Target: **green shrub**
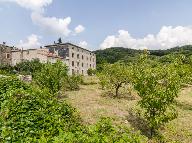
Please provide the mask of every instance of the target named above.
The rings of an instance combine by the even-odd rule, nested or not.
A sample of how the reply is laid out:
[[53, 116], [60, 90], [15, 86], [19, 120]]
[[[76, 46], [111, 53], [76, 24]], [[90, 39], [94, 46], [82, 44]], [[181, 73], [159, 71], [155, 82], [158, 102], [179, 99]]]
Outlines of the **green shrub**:
[[53, 64], [49, 63], [45, 64], [39, 72], [35, 74], [34, 79], [35, 79], [35, 83], [41, 87], [42, 89], [45, 88], [49, 89], [49, 90], [51, 93], [56, 95], [62, 89], [65, 80], [68, 75], [67, 74], [68, 70], [66, 65], [64, 65], [61, 61], [57, 61], [57, 62]]
[[67, 90], [79, 90], [79, 85], [83, 83], [83, 79], [81, 75], [73, 75], [71, 76], [67, 76], [65, 80], [65, 83], [64, 88]]
[[16, 71], [21, 72], [19, 73], [26, 75], [24, 74], [29, 74], [33, 75], [37, 72], [40, 71], [43, 65], [39, 60], [40, 59], [35, 59], [30, 61], [26, 60], [25, 60], [21, 62], [16, 64], [14, 68]]
[[58, 137], [54, 138], [54, 143], [145, 143], [146, 141], [146, 139], [142, 136], [138, 134], [140, 133], [135, 132], [131, 132], [130, 130], [126, 128], [113, 126], [110, 119], [106, 118], [103, 118], [97, 123], [86, 128], [83, 129], [85, 130], [78, 131], [74, 133], [72, 132], [60, 132], [60, 134]]
[[59, 135], [60, 130], [68, 132], [72, 132], [76, 130], [80, 124], [79, 117], [76, 113], [75, 109], [65, 102], [60, 102], [53, 96], [48, 92], [50, 91], [36, 89], [31, 87], [31, 88], [24, 90], [23, 88], [10, 90], [3, 94], [0, 95], [5, 98], [1, 102], [1, 108], [0, 112], [1, 116], [0, 118], [1, 134], [2, 142], [25, 142], [29, 140], [40, 139], [41, 136], [49, 137], [50, 139], [54, 137]]
[[6, 75], [10, 75], [15, 74], [13, 72], [14, 68], [12, 66], [8, 65], [0, 65], [0, 74]]
[[3, 94], [11, 90], [21, 89], [25, 89], [24, 90], [29, 88], [29, 85], [26, 84], [20, 80], [16, 77], [0, 77], [0, 98], [2, 98], [2, 94]]
[[87, 71], [87, 74], [90, 76], [92, 76], [96, 74], [96, 70], [91, 68], [90, 67]]

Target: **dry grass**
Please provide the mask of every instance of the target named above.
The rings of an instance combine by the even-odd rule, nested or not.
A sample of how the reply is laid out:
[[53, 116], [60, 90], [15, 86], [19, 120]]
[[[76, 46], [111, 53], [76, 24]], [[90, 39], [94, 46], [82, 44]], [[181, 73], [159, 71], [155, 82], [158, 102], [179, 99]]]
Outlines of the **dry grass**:
[[[84, 123], [88, 124], [92, 124], [96, 122], [101, 118], [99, 117], [111, 117], [113, 120], [115, 124], [119, 124], [128, 126], [129, 127], [133, 128], [137, 131], [140, 127], [139, 123], [129, 114], [129, 110], [136, 105], [136, 104], [138, 100], [137, 97], [135, 100], [131, 100], [127, 98], [120, 98], [118, 99], [105, 96], [106, 97], [102, 96], [104, 92], [100, 89], [98, 84], [92, 84], [90, 85], [82, 85], [79, 91], [75, 91], [69, 92], [66, 93], [67, 97], [66, 100], [67, 100], [79, 111]], [[186, 88], [182, 90], [178, 99], [178, 108], [179, 114], [178, 118], [172, 121], [168, 124], [166, 126], [163, 130], [163, 133], [167, 142], [173, 142], [192, 143], [192, 88], [190, 87], [191, 88]], [[144, 126], [144, 122], [143, 124], [140, 126]]]

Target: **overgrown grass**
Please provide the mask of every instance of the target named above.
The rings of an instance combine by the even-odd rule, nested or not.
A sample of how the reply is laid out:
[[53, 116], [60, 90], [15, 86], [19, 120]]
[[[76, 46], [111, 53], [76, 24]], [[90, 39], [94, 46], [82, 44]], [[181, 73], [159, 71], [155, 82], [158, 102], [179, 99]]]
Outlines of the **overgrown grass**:
[[[140, 130], [142, 134], [146, 135], [147, 130], [145, 124], [145, 122], [135, 117], [135, 118], [130, 114], [130, 110], [135, 107], [139, 98], [133, 94], [136, 98], [132, 99], [126, 98], [113, 98], [106, 96], [102, 96], [104, 91], [100, 89], [98, 84], [92, 84], [88, 85], [82, 85], [79, 91], [67, 92], [66, 94], [67, 96], [66, 100], [70, 102], [72, 106], [76, 107], [80, 114], [85, 124], [91, 124], [95, 123], [102, 117], [112, 117], [114, 124], [126, 126], [132, 128], [136, 130]], [[190, 143], [192, 140], [192, 88], [188, 87], [183, 89], [182, 90], [178, 99], [177, 98], [178, 103], [177, 108], [179, 112], [178, 118], [172, 121], [165, 126], [162, 130], [162, 137], [165, 142], [173, 142]], [[149, 142], [157, 142], [158, 141], [154, 139]], [[129, 94], [129, 92], [126, 93]]]

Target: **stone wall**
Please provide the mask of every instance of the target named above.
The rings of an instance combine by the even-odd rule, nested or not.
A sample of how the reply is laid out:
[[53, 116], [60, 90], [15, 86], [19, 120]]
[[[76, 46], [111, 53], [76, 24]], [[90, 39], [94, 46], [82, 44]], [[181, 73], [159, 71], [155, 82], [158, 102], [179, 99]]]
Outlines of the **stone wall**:
[[13, 49], [12, 54], [12, 62], [11, 62], [13, 66], [17, 64], [18, 63], [23, 62], [21, 61], [26, 60], [30, 61], [34, 59], [40, 59], [38, 60], [42, 63], [47, 63], [48, 59], [47, 54], [48, 56], [48, 49], [29, 49], [27, 50], [16, 50], [14, 51]]
[[3, 44], [0, 44], [0, 64], [3, 65], [10, 65], [11, 63], [11, 57], [12, 57], [11, 53], [12, 47], [7, 46]]

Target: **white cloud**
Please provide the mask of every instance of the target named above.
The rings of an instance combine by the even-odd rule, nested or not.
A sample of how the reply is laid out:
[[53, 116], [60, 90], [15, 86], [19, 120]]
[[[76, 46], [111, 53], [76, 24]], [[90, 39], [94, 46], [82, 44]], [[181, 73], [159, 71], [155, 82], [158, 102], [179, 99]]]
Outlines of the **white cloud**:
[[71, 18], [69, 17], [61, 19], [60, 18], [52, 17], [46, 17], [39, 13], [33, 12], [31, 15], [31, 16], [33, 23], [34, 23], [39, 26], [45, 31], [50, 34], [58, 35], [63, 36], [68, 36], [71, 32], [71, 31], [68, 27], [71, 22]]
[[23, 40], [20, 40], [19, 44], [15, 47], [26, 49], [32, 49], [39, 48], [41, 45], [40, 41], [39, 43], [40, 36], [38, 36], [34, 34], [31, 35], [27, 37], [27, 41], [24, 42]]
[[88, 44], [86, 41], [81, 41], [79, 44], [79, 46], [83, 48], [87, 48]]
[[29, 9], [33, 11], [42, 11], [43, 9], [43, 7], [45, 7], [52, 3], [52, 0], [0, 0], [0, 1], [7, 2], [12, 2], [16, 3], [20, 6], [24, 8]]
[[83, 32], [85, 29], [86, 28], [81, 25], [79, 25], [74, 29], [76, 30], [74, 30], [76, 34]]
[[149, 34], [143, 38], [139, 39], [134, 38], [130, 35], [128, 31], [123, 30], [119, 30], [118, 33], [118, 35], [112, 35], [107, 37], [100, 46], [103, 49], [113, 47], [122, 47], [138, 49], [142, 49], [147, 47], [149, 49], [166, 49], [171, 48], [176, 46], [180, 46], [190, 44], [192, 44], [192, 27], [187, 27], [179, 26], [175, 27], [169, 26], [163, 26], [160, 30], [160, 32], [155, 35], [151, 34]]
[[[47, 33], [50, 34], [58, 36], [69, 36], [72, 30], [69, 29], [69, 26], [71, 22], [71, 17], [61, 18], [52, 17], [44, 16], [44, 8], [51, 4], [54, 1], [52, 0], [0, 0], [0, 2], [13, 2], [24, 8], [29, 9], [32, 11], [31, 16], [33, 23], [37, 25]], [[85, 28], [81, 25], [78, 25], [75, 29], [74, 33], [76, 33], [75, 35], [84, 31]]]

